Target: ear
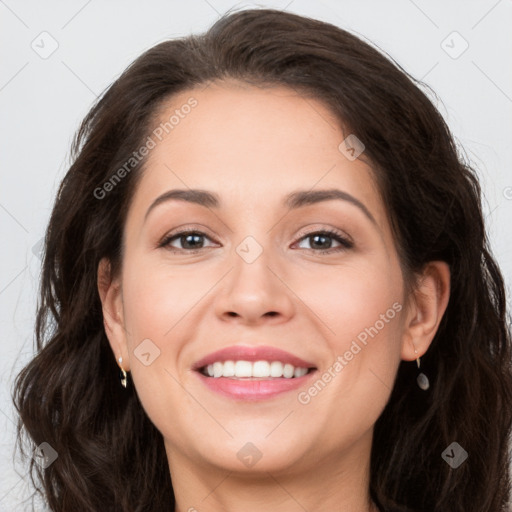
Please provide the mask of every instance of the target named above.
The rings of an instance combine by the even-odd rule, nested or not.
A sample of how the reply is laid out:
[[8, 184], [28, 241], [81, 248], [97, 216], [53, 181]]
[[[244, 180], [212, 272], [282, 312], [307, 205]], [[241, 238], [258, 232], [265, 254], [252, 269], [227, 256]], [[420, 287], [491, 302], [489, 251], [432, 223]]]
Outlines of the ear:
[[421, 275], [408, 303], [402, 341], [401, 359], [410, 361], [422, 356], [428, 349], [435, 335], [448, 304], [450, 292], [450, 270], [447, 262], [435, 261], [427, 264]]
[[[102, 307], [105, 331], [115, 358], [118, 365], [123, 367], [124, 371], [129, 371], [130, 367], [129, 362], [129, 352], [127, 346], [127, 339], [123, 312], [122, 291], [119, 279], [113, 279], [111, 273], [111, 266], [108, 259], [103, 258], [98, 265], [97, 278], [97, 284]], [[119, 357], [122, 357], [122, 366], [118, 361]]]

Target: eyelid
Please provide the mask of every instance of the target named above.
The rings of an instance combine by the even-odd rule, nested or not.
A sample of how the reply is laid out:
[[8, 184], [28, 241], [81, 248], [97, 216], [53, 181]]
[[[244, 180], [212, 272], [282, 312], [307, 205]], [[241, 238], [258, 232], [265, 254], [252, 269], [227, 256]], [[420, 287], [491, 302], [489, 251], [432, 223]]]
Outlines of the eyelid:
[[162, 238], [162, 240], [175, 236], [175, 235], [189, 232], [197, 232], [205, 235], [212, 239], [214, 238], [209, 229], [205, 225], [193, 223], [194, 224], [184, 224], [176, 227], [170, 231], [165, 234]]

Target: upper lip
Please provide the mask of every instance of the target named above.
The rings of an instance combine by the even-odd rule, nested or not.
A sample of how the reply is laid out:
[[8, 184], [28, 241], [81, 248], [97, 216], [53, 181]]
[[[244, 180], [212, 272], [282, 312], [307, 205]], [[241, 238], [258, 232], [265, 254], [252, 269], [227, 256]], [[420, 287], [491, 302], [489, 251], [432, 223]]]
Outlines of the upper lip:
[[257, 346], [239, 345], [234, 345], [219, 350], [209, 354], [198, 361], [194, 364], [193, 369], [198, 370], [210, 364], [232, 360], [258, 361], [262, 360], [271, 361], [278, 361], [290, 364], [296, 367], [315, 368], [314, 364], [281, 349], [274, 347], [261, 345]]

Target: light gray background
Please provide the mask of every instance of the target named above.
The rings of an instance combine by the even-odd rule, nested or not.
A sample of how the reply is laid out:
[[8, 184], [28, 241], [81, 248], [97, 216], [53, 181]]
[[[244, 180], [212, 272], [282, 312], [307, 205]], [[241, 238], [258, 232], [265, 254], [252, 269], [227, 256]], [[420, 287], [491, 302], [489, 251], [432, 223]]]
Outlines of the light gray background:
[[[509, 288], [512, 281], [512, 169], [512, 67], [512, 0], [449, 1], [399, 0], [385, 2], [365, 0], [319, 1], [289, 0], [254, 3], [225, 0], [153, 1], [90, 0], [58, 2], [0, 0], [0, 152], [1, 156], [0, 227], [2, 262], [0, 273], [1, 354], [0, 359], [0, 511], [30, 510], [22, 501], [29, 495], [25, 466], [13, 458], [15, 416], [10, 396], [14, 376], [33, 354], [33, 330], [40, 262], [37, 253], [37, 244], [43, 236], [58, 185], [66, 170], [72, 136], [95, 98], [143, 51], [162, 40], [204, 30], [228, 9], [234, 6], [269, 6], [318, 18], [365, 36], [387, 52], [411, 74], [431, 85], [444, 103], [438, 106], [456, 137], [479, 170], [484, 191], [486, 219], [493, 250], [503, 271]], [[56, 51], [47, 58], [42, 58], [52, 45], [58, 44]], [[469, 45], [466, 51], [456, 58], [465, 44]]]

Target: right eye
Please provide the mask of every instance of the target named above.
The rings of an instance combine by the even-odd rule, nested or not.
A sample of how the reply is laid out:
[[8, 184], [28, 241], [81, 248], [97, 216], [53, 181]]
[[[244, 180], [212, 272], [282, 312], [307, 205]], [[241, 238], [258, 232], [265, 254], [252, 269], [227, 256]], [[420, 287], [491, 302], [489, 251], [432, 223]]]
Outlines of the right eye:
[[[187, 230], [167, 235], [161, 242], [158, 247], [167, 248], [173, 252], [185, 252], [192, 254], [199, 252], [200, 250], [204, 248], [204, 241], [202, 244], [202, 239], [206, 239], [210, 240], [206, 234], [196, 230]], [[172, 244], [178, 241], [183, 247], [176, 247]]]

